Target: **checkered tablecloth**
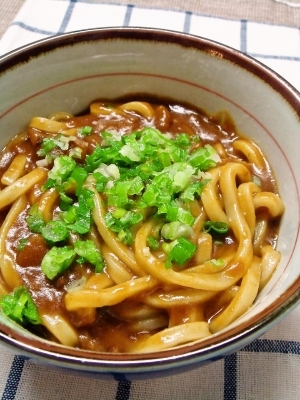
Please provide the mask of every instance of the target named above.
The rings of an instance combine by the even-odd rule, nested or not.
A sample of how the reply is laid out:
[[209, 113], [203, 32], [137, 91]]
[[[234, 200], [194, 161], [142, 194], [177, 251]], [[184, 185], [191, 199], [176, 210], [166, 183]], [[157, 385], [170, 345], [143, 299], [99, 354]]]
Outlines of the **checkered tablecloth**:
[[[84, 376], [75, 376], [66, 372], [22, 358], [0, 345], [0, 392], [3, 400], [23, 399], [28, 400], [92, 400], [99, 399], [138, 400], [183, 400], [252, 399], [256, 400], [269, 399], [283, 400], [300, 399], [300, 309], [299, 307], [269, 332], [239, 352], [224, 359], [190, 372], [166, 378], [129, 382], [108, 381]], [[161, 1], [161, 8], [145, 8], [109, 1], [97, 2], [90, 0], [26, 0], [20, 11], [0, 42], [0, 55], [24, 44], [56, 34], [80, 29], [97, 27], [132, 26], [154, 27], [182, 31], [216, 40], [249, 54], [269, 66], [300, 90], [300, 19], [298, 27], [281, 26], [254, 22], [247, 20], [233, 20], [204, 15], [195, 14], [187, 10], [172, 10], [172, 1]], [[291, 0], [292, 3], [300, 6], [300, 0]]]

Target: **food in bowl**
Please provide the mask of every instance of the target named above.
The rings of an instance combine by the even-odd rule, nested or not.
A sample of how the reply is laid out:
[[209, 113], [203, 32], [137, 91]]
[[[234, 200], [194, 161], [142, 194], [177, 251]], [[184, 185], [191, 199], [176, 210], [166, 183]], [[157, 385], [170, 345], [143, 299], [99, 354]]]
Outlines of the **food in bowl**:
[[[210, 116], [216, 115], [220, 110], [227, 110], [234, 120], [239, 132], [257, 144], [265, 155], [274, 172], [279, 194], [285, 207], [275, 248], [280, 254], [280, 260], [268, 282], [259, 292], [252, 306], [242, 315], [223, 329], [204, 338], [159, 351], [131, 353], [86, 350], [61, 344], [57, 339], [47, 340], [14, 322], [0, 310], [0, 342], [14, 352], [48, 364], [78, 371], [82, 373], [96, 373], [98, 378], [112, 376], [116, 379], [132, 379], [149, 378], [187, 371], [236, 352], [260, 336], [277, 323], [299, 304], [300, 291], [299, 266], [300, 249], [299, 242], [300, 190], [298, 177], [300, 173], [299, 148], [299, 112], [300, 96], [296, 89], [275, 73], [259, 62], [237, 51], [212, 41], [183, 33], [144, 28], [109, 28], [67, 33], [31, 44], [0, 57], [0, 90], [5, 94], [0, 101], [0, 148], [4, 148], [13, 135], [25, 131], [32, 116], [47, 117], [59, 110], [78, 116], [94, 99], [101, 98], [112, 102], [116, 99], [138, 100], [157, 99], [170, 99], [181, 105], [191, 104], [193, 110], [205, 109]], [[41, 169], [45, 169], [45, 157], [40, 156]], [[136, 93], [148, 95], [142, 99], [135, 97]], [[42, 328], [37, 324], [35, 332]], [[83, 282], [77, 282], [80, 289]]]
[[34, 116], [26, 130], [12, 139], [2, 152], [0, 169], [2, 190], [0, 194], [2, 224], [0, 237], [2, 262], [0, 279], [1, 307], [8, 316], [42, 337], [64, 345], [97, 352], [130, 353], [146, 353], [164, 350], [203, 339], [225, 328], [248, 310], [273, 273], [280, 259], [280, 254], [276, 249], [279, 227], [284, 208], [271, 166], [259, 146], [238, 132], [232, 119], [226, 111], [211, 115], [188, 104], [149, 99], [130, 98], [123, 101], [93, 101], [88, 111], [76, 116], [66, 112], [57, 112], [48, 117]]

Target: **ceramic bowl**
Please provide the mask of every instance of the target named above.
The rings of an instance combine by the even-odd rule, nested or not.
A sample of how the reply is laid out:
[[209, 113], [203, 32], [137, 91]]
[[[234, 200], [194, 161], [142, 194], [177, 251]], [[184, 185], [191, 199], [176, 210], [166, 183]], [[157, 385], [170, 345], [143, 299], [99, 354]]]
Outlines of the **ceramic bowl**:
[[158, 353], [138, 355], [96, 353], [69, 348], [39, 339], [0, 314], [0, 341], [16, 353], [56, 366], [88, 373], [95, 373], [102, 377], [115, 376], [130, 379], [159, 376], [185, 371], [218, 359], [237, 351], [267, 331], [300, 303], [300, 253], [299, 230], [300, 206], [299, 200], [300, 184], [300, 95], [291, 85], [264, 65], [233, 49], [206, 39], [176, 32], [137, 28], [112, 28], [108, 29], [96, 29], [65, 34], [40, 41], [10, 52], [0, 58], [0, 147], [5, 146], [9, 139], [24, 128], [33, 115], [47, 116], [58, 110], [64, 110], [75, 114], [85, 109], [91, 101], [97, 98], [114, 98], [130, 94], [143, 93], [190, 103], [211, 113], [227, 109], [235, 121], [240, 132], [254, 140], [263, 149], [276, 175], [281, 196], [285, 205], [285, 211], [280, 230], [278, 249], [282, 255], [278, 268], [249, 311], [221, 332], [205, 340]]

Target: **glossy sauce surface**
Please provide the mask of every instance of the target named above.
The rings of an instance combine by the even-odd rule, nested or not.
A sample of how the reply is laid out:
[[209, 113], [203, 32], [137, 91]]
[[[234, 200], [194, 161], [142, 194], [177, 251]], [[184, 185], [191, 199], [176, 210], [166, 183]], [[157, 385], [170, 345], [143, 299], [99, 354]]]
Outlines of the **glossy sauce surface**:
[[[90, 309], [83, 313], [69, 312], [65, 309], [63, 299], [68, 285], [84, 276], [88, 278], [94, 274], [93, 269], [88, 263], [74, 265], [52, 282], [47, 279], [40, 268], [41, 262], [48, 249], [46, 242], [40, 234], [34, 234], [29, 231], [26, 220], [29, 210], [29, 205], [26, 210], [20, 214], [10, 230], [7, 239], [7, 247], [10, 254], [16, 262], [17, 270], [22, 282], [28, 287], [39, 310], [52, 311], [56, 309], [65, 316], [79, 332], [79, 340], [78, 347], [90, 350], [114, 352], [127, 352], [132, 344], [154, 332], [134, 330], [129, 322], [120, 317], [119, 307], [134, 307], [134, 301], [141, 303], [144, 295], [124, 301], [122, 305], [98, 309], [96, 315]], [[93, 127], [93, 133], [83, 138], [78, 138], [76, 145], [82, 149], [84, 156], [90, 154], [101, 141], [99, 134], [104, 130], [112, 132], [117, 131], [125, 135], [146, 126], [151, 126], [171, 135], [182, 133], [199, 136], [200, 142], [194, 146], [202, 146], [208, 143], [221, 151], [223, 147], [230, 158], [221, 160], [223, 163], [238, 159], [251, 169], [250, 164], [236, 151], [231, 146], [233, 141], [240, 137], [230, 117], [226, 112], [222, 112], [212, 117], [199, 110], [194, 110], [188, 106], [175, 104], [160, 104], [152, 103], [156, 115], [150, 120], [134, 112], [99, 115], [88, 114], [75, 117], [71, 116], [66, 120], [69, 129], [88, 125]], [[36, 167], [37, 153], [42, 139], [49, 134], [29, 127], [26, 132], [13, 139], [1, 153], [0, 162], [0, 178], [7, 168], [16, 154], [26, 154], [30, 170]], [[277, 193], [276, 181], [266, 159], [264, 170], [250, 171], [260, 179], [262, 190]], [[223, 246], [215, 245], [213, 257], [217, 259], [225, 255], [227, 251], [237, 247], [237, 242], [231, 231], [225, 238]], [[266, 242], [275, 246], [279, 229], [278, 221], [274, 220], [267, 233]], [[29, 197], [32, 204], [42, 193], [42, 184], [35, 186], [31, 191]], [[215, 302], [208, 302], [203, 312], [208, 320], [216, 311], [214, 306]], [[185, 321], [185, 306], [174, 311], [178, 320]], [[18, 250], [19, 238], [29, 238], [22, 252]], [[49, 338], [49, 334], [43, 327], [34, 328], [38, 334]], [[0, 218], [4, 219], [7, 210], [3, 210]], [[63, 149], [56, 154], [64, 154]], [[261, 210], [262, 218], [265, 211]], [[51, 341], [55, 339], [50, 335]]]

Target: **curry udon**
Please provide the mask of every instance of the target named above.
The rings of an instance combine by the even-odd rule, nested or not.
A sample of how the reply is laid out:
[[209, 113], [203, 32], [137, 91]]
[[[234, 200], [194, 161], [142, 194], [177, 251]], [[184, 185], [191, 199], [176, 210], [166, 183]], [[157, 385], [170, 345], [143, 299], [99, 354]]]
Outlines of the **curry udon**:
[[2, 309], [8, 316], [38, 335], [61, 344], [101, 352], [143, 352], [158, 351], [202, 339], [223, 329], [247, 311], [272, 274], [280, 259], [276, 246], [280, 219], [284, 208], [279, 196], [275, 178], [265, 156], [256, 144], [240, 135], [226, 111], [212, 116], [186, 105], [139, 101], [125, 102], [92, 102], [88, 112], [75, 116], [61, 111], [48, 117], [33, 117], [26, 130], [11, 140], [1, 154], [0, 167], [1, 186], [0, 197], [1, 219], [0, 244], [0, 290]]

